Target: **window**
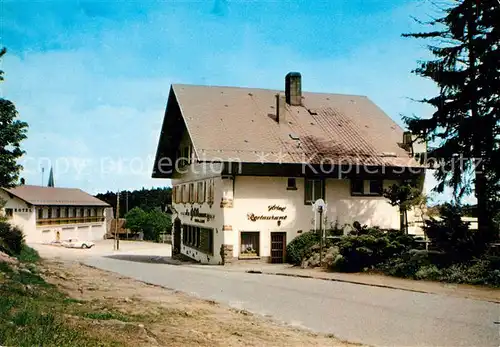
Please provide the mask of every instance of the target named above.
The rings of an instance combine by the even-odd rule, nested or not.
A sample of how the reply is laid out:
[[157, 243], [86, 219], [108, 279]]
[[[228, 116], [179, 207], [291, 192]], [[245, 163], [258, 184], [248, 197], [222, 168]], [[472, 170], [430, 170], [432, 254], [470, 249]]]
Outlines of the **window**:
[[13, 217], [13, 209], [11, 208], [6, 208], [5, 210], [5, 214], [6, 218], [10, 219], [11, 218]]
[[188, 195], [189, 193], [187, 187], [187, 185], [183, 184], [181, 187], [181, 199], [182, 203], [187, 203], [189, 199], [188, 200]]
[[213, 247], [214, 249], [214, 234], [213, 229], [207, 228], [201, 228], [196, 226], [190, 225], [183, 225], [183, 231], [182, 240], [183, 244], [189, 247], [197, 249], [202, 252], [209, 254], [214, 254]]
[[60, 218], [60, 208], [55, 208], [55, 216], [53, 217], [57, 218]]
[[182, 167], [186, 165], [191, 163], [191, 153], [190, 146], [187, 146], [182, 148], [181, 152], [180, 165], [178, 166]]
[[51, 219], [52, 217], [52, 209], [50, 206], [48, 209], [48, 217], [46, 218]]
[[43, 208], [39, 207], [38, 209], [37, 207], [37, 211], [38, 219], [43, 219]]
[[213, 204], [215, 199], [214, 179], [210, 179], [208, 182], [208, 186], [207, 201], [209, 204]]
[[369, 181], [370, 187], [370, 194], [373, 195], [382, 195], [383, 191], [383, 181], [381, 180], [371, 180]]
[[182, 228], [182, 242], [183, 244], [187, 244], [187, 230], [188, 226], [187, 225], [183, 225]]
[[260, 233], [258, 232], [241, 232], [241, 238], [240, 257], [258, 257], [260, 253], [259, 249], [259, 245]]
[[298, 189], [296, 187], [296, 179], [294, 178], [288, 178], [287, 185], [287, 190], [294, 190]]
[[195, 195], [195, 185], [194, 183], [190, 183], [189, 186], [189, 203], [193, 203], [196, 202]]
[[[213, 251], [214, 245], [214, 234], [213, 229], [208, 229], [204, 228], [206, 229], [202, 229], [203, 234], [202, 235], [202, 251], [203, 249], [209, 254], [214, 254], [214, 249]], [[204, 240], [203, 235], [205, 235], [206, 245], [204, 241]]]
[[351, 195], [356, 196], [381, 196], [383, 193], [383, 180], [372, 180], [366, 181], [359, 179], [351, 179]]
[[190, 226], [188, 226], [188, 245], [192, 245], [193, 243], [193, 228]]
[[308, 204], [313, 204], [316, 200], [320, 199], [324, 199], [324, 180], [320, 179], [305, 179], [305, 203]]
[[205, 202], [205, 182], [198, 182], [197, 185], [197, 202], [200, 203], [200, 204]]
[[363, 195], [364, 193], [364, 182], [363, 180], [355, 179], [351, 179], [351, 195]]

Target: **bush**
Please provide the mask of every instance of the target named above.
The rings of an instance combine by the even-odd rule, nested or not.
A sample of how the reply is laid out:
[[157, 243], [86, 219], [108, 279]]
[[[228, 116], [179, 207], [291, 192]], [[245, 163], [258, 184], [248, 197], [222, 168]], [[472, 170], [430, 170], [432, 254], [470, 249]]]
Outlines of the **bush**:
[[426, 221], [423, 230], [431, 241], [433, 247], [446, 253], [449, 257], [451, 261], [455, 263], [466, 262], [479, 255], [485, 250], [485, 243], [479, 240], [479, 234], [469, 229], [469, 223], [462, 220], [463, 213], [460, 207], [449, 204], [444, 204], [440, 209], [441, 220], [432, 219]]
[[443, 270], [443, 274], [440, 279], [443, 281], [455, 283], [462, 283], [484, 285], [488, 285], [500, 287], [500, 269], [498, 266], [498, 259], [487, 257], [475, 260], [468, 264], [455, 264]]
[[18, 227], [12, 226], [9, 223], [0, 221], [0, 251], [4, 252], [12, 256], [18, 255], [20, 254], [24, 244], [24, 236], [22, 232]]
[[399, 277], [416, 279], [421, 280], [435, 280], [453, 283], [477, 284], [481, 285], [500, 286], [500, 257], [485, 257], [466, 263], [462, 263], [450, 264], [446, 254], [437, 252], [413, 250], [404, 254], [400, 257], [394, 258], [379, 266], [378, 269], [388, 275]]
[[320, 238], [318, 234], [314, 232], [306, 232], [295, 238], [287, 245], [286, 250], [287, 262], [291, 264], [300, 265], [303, 259], [304, 258], [310, 255], [310, 250], [313, 245], [319, 244]]
[[421, 280], [425, 279], [426, 280], [438, 280], [440, 279], [442, 275], [442, 271], [438, 269], [435, 265], [427, 265], [420, 267], [420, 268], [415, 274], [415, 278]]
[[359, 236], [350, 235], [342, 238], [337, 244], [339, 248], [339, 252], [343, 259], [335, 262], [334, 269], [345, 272], [357, 272], [372, 268], [379, 264], [383, 263], [394, 257], [399, 257], [404, 253], [410, 250], [415, 244], [414, 238], [399, 231], [385, 231], [378, 228], [357, 228]]
[[19, 261], [26, 263], [35, 263], [39, 261], [40, 257], [37, 251], [36, 250], [25, 245], [23, 245], [22, 249], [19, 255], [18, 256]]
[[421, 268], [436, 267], [437, 269], [441, 269], [449, 265], [447, 255], [441, 252], [412, 249], [401, 254], [400, 256], [389, 259], [377, 268], [388, 275], [405, 278], [415, 278], [416, 274]]

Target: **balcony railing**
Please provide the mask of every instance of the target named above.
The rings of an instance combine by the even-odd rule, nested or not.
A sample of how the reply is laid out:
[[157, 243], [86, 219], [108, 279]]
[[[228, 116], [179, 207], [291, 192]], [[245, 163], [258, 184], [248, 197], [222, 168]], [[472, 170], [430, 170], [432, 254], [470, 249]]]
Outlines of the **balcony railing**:
[[86, 217], [69, 217], [55, 218], [51, 218], [37, 219], [36, 222], [37, 225], [53, 225], [70, 224], [93, 223], [104, 222], [105, 219], [104, 216], [88, 216]]

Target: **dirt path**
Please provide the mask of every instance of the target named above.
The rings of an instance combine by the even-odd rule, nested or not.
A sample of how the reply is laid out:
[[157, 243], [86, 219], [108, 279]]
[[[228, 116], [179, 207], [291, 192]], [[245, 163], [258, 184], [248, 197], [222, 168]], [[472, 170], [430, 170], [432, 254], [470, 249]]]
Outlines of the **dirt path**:
[[[320, 335], [290, 327], [280, 325], [268, 319], [255, 316], [247, 312], [230, 309], [213, 302], [194, 298], [182, 293], [151, 285], [120, 276], [116, 274], [85, 266], [75, 262], [61, 262], [45, 260], [43, 264], [43, 275], [46, 281], [56, 285], [63, 292], [75, 299], [82, 300], [79, 305], [91, 305], [98, 312], [120, 312], [129, 317], [134, 317], [133, 321], [128, 320], [124, 322], [109, 315], [106, 319], [95, 319], [88, 328], [93, 329], [96, 333], [110, 335], [126, 346], [300, 346], [352, 346], [356, 345], [341, 341], [331, 336]], [[76, 316], [69, 316], [68, 320], [78, 320]]]

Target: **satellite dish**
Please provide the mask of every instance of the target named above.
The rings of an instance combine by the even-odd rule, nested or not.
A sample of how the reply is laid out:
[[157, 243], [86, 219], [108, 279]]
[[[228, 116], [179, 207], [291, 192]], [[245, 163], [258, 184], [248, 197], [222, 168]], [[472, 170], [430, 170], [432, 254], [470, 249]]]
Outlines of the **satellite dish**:
[[327, 206], [326, 202], [322, 199], [317, 199], [312, 206], [313, 211], [316, 212], [323, 211], [325, 210]]

